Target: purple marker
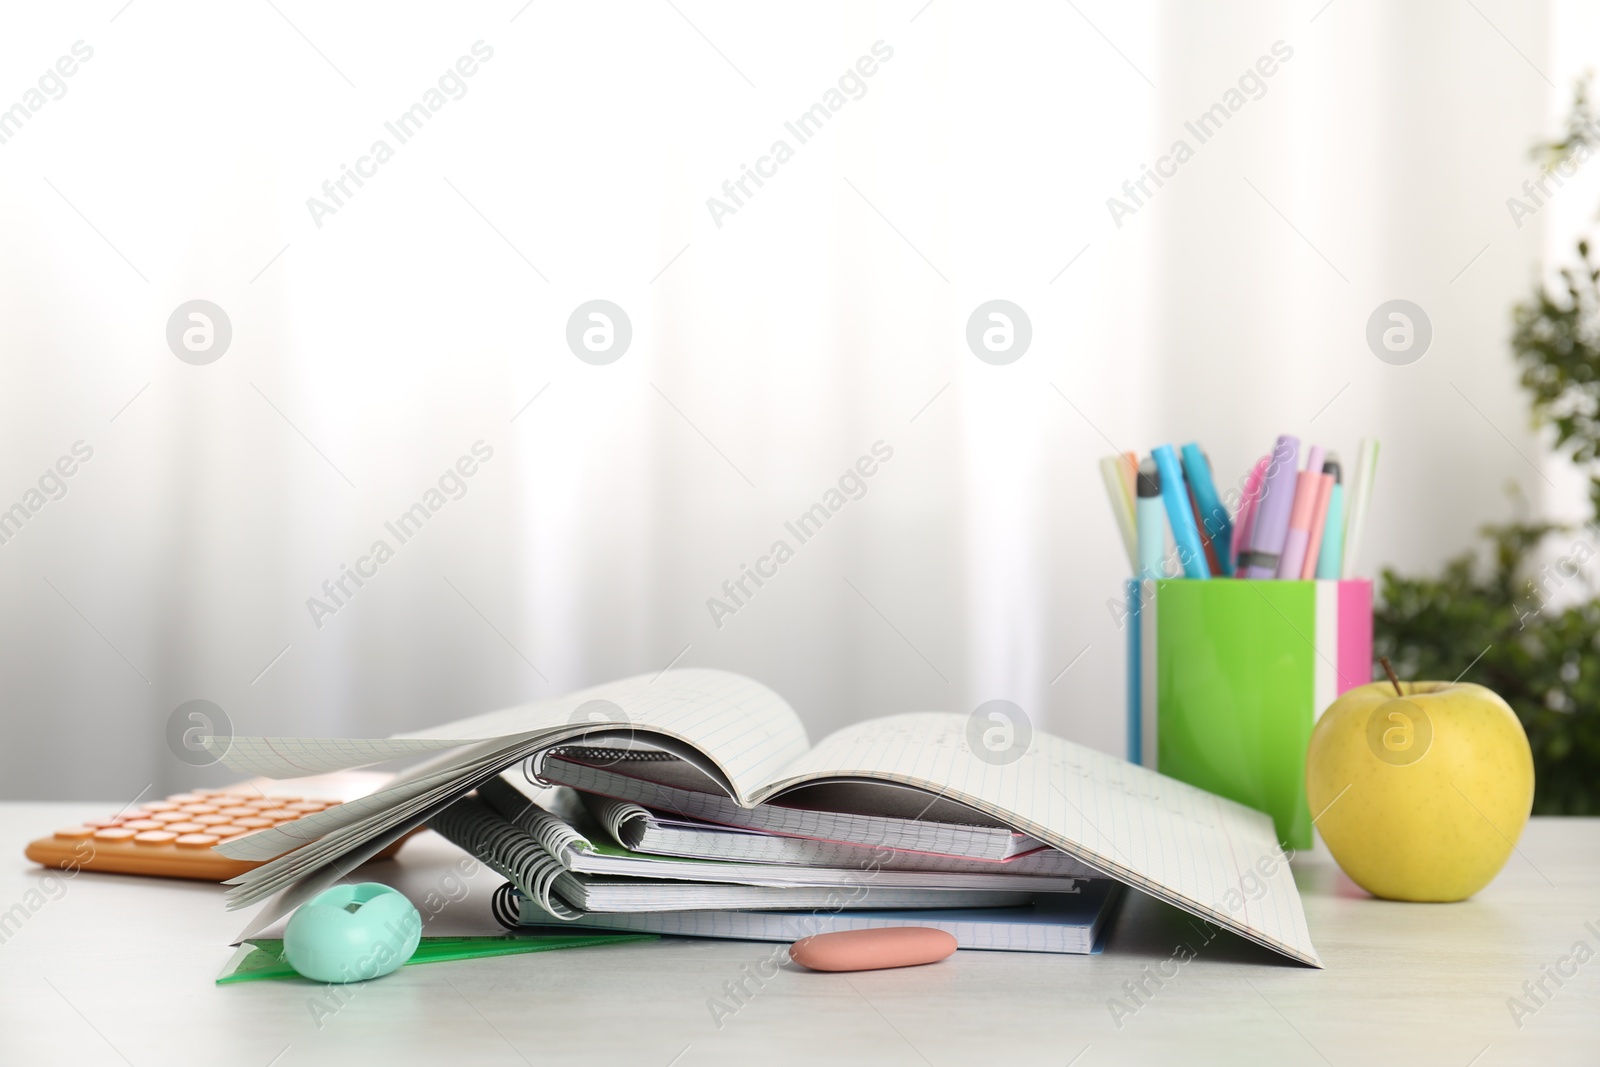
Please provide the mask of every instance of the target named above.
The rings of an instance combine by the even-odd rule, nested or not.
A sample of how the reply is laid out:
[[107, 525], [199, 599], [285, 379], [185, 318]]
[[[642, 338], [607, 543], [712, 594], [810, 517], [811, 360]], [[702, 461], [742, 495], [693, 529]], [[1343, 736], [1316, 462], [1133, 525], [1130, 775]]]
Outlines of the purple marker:
[[1307, 551], [1324, 457], [1324, 449], [1316, 444], [1309, 448], [1306, 469], [1298, 473], [1293, 506], [1276, 576], [1281, 579], [1300, 579]]
[[1241, 557], [1241, 566], [1247, 565], [1245, 576], [1251, 579], [1270, 579], [1275, 577], [1288, 532], [1298, 474], [1298, 456], [1300, 443], [1297, 437], [1286, 434], [1279, 437], [1268, 465], [1253, 529], [1248, 561]]

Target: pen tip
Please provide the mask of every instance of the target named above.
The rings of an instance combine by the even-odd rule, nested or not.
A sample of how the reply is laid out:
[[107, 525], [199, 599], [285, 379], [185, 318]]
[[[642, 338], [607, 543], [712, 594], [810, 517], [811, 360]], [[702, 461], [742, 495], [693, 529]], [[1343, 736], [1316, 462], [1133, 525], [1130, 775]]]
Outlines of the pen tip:
[[1137, 495], [1141, 497], [1151, 497], [1161, 495], [1159, 469], [1153, 459], [1147, 458], [1139, 466], [1137, 481]]

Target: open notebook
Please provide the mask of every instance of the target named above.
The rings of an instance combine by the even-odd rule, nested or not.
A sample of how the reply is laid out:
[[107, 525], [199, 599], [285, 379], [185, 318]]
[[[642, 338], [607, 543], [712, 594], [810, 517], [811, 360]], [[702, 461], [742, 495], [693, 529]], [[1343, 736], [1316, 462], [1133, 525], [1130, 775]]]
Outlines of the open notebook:
[[234, 769], [276, 777], [296, 777], [429, 753], [433, 756], [367, 797], [216, 847], [227, 856], [267, 862], [234, 880], [229, 906], [244, 907], [273, 897], [240, 939], [252, 935], [499, 772], [558, 744], [636, 736], [697, 765], [744, 809], [812, 783], [838, 780], [908, 786], [936, 799], [964, 805], [997, 824], [1061, 850], [1087, 866], [1307, 964], [1321, 966], [1307, 931], [1299, 895], [1266, 815], [1149, 770], [1039, 731], [1020, 760], [995, 766], [968, 749], [964, 715], [921, 712], [879, 718], [841, 729], [810, 748], [798, 716], [776, 693], [745, 677], [711, 669], [683, 669], [628, 679], [390, 739], [207, 737], [207, 748]]

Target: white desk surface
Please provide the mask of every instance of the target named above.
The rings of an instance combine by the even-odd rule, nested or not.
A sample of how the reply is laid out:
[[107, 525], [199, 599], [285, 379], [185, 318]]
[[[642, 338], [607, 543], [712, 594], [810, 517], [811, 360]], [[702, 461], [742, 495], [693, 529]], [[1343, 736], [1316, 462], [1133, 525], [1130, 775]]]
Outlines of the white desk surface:
[[[1091, 957], [964, 951], [935, 966], [849, 975], [809, 974], [790, 964], [718, 1027], [707, 1002], [774, 947], [750, 942], [675, 940], [417, 966], [344, 991], [345, 1004], [319, 1024], [310, 1004], [325, 988], [299, 979], [215, 986], [243, 916], [223, 912], [217, 885], [82, 873], [0, 933], [0, 1065], [195, 1064], [259, 1067], [311, 1064], [638, 1064], [650, 1067], [807, 1062], [933, 1065], [1237, 1064], [1485, 1067], [1600, 1063], [1600, 819], [1534, 819], [1499, 879], [1472, 901], [1450, 905], [1408, 905], [1371, 900], [1342, 876], [1325, 852], [1296, 858], [1296, 875], [1325, 971], [1301, 967], [1225, 933], [1204, 944], [1183, 913], [1135, 893], [1123, 905], [1103, 954]], [[0, 808], [0, 916], [41, 886], [41, 871], [20, 855], [26, 840], [119, 805], [14, 803]], [[397, 860], [368, 866], [365, 877], [401, 885], [419, 901], [460, 854], [431, 833], [410, 842]], [[429, 926], [428, 933], [498, 933], [486, 905], [500, 878], [482, 869]], [[1107, 1002], [1186, 941], [1198, 951], [1119, 1027]], [[1507, 1005], [1582, 941], [1597, 955], [1583, 964], [1518, 1026]]]

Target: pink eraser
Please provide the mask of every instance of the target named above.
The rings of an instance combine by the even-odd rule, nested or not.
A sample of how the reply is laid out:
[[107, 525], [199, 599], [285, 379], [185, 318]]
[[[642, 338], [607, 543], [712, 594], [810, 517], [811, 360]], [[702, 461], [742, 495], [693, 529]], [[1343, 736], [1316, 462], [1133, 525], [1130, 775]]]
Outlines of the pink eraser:
[[839, 972], [893, 968], [926, 964], [943, 960], [956, 951], [958, 942], [951, 934], [938, 929], [922, 927], [894, 927], [889, 928], [835, 932], [817, 935], [796, 941], [790, 948], [790, 959], [812, 970]]

